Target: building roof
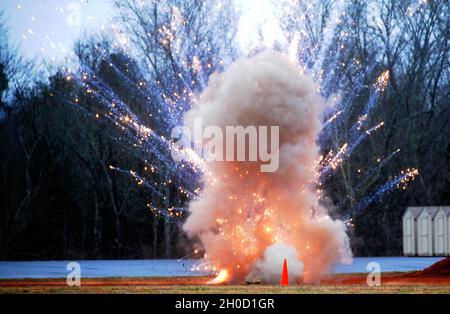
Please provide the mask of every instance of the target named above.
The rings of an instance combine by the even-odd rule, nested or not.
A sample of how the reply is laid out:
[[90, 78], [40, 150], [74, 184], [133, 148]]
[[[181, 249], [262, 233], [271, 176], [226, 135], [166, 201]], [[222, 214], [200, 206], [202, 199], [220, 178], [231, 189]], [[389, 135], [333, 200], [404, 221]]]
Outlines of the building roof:
[[440, 206], [439, 209], [443, 211], [446, 216], [448, 216], [450, 213], [450, 206]]
[[415, 219], [416, 218], [419, 216], [423, 209], [423, 207], [408, 207], [405, 212], [404, 215], [408, 213], [409, 211]]
[[417, 218], [422, 212], [426, 212], [428, 213], [434, 218], [439, 211], [442, 210], [446, 216], [450, 215], [450, 206], [428, 206], [424, 207], [408, 207], [405, 212], [403, 216], [410, 212], [414, 218]]
[[428, 212], [432, 218], [436, 215], [440, 208], [441, 207], [435, 206], [426, 206], [428, 207], [423, 207], [423, 212], [421, 214], [424, 212]]

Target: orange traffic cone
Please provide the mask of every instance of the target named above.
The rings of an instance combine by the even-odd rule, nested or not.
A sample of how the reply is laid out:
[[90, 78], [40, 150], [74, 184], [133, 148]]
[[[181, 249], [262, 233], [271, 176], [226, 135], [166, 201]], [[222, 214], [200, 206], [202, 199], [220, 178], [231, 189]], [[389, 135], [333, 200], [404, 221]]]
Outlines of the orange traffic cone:
[[287, 262], [285, 258], [284, 260], [282, 272], [281, 281], [281, 286], [288, 286], [289, 284], [289, 278], [288, 273]]

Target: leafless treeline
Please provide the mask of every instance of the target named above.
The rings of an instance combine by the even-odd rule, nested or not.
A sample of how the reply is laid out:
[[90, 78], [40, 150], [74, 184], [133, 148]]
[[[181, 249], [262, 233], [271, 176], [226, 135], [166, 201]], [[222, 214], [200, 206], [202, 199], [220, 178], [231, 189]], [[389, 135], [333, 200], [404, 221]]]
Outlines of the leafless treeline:
[[[114, 98], [124, 103], [159, 135], [166, 135], [173, 118], [157, 100], [161, 93], [173, 100], [184, 93], [188, 82], [193, 92], [201, 91], [209, 75], [222, 69], [220, 59], [224, 56], [234, 57], [233, 37], [235, 33], [236, 17], [228, 1], [222, 1], [218, 15], [211, 15], [211, 6], [218, 6], [220, 1], [170, 0], [166, 3], [157, 1], [141, 6], [137, 0], [117, 2], [117, 21], [133, 48], [134, 59], [113, 45], [109, 39], [98, 36], [82, 40], [74, 47], [82, 70], [69, 79], [62, 69], [47, 80], [38, 78], [32, 86], [22, 78], [30, 76], [30, 67], [6, 44], [6, 28], [0, 29], [0, 90], [1, 94], [0, 153], [0, 258], [96, 258], [177, 257], [190, 253], [192, 244], [180, 230], [181, 219], [155, 214], [150, 208], [186, 207], [188, 199], [179, 189], [181, 180], [171, 172], [172, 168], [150, 152], [136, 149], [123, 133], [102, 117], [108, 112], [99, 100], [101, 88], [96, 84], [88, 94], [82, 79], [86, 69], [115, 96], [103, 93], [105, 99]], [[348, 159], [323, 183], [330, 201], [336, 208], [335, 215], [348, 215], [354, 217], [355, 227], [351, 232], [355, 254], [399, 254], [401, 246], [401, 216], [407, 205], [449, 205], [450, 126], [449, 77], [449, 5], [447, 1], [351, 1], [346, 4], [345, 15], [330, 38], [323, 35], [333, 11], [332, 2], [325, 0], [308, 9], [305, 2], [299, 3], [297, 12], [284, 19], [285, 26], [293, 37], [300, 22], [304, 31], [301, 35], [308, 48], [302, 56], [302, 61], [312, 68], [319, 53], [323, 51], [324, 84], [329, 97], [338, 92], [344, 100], [343, 112], [336, 121], [325, 128], [320, 140], [323, 153], [352, 141], [351, 130], [371, 98], [374, 83], [382, 72], [388, 70], [391, 76], [386, 87], [375, 100], [367, 122], [371, 126], [383, 121], [385, 125], [359, 144]], [[361, 200], [407, 167], [418, 167], [421, 175], [405, 190], [396, 190], [377, 199], [361, 211], [352, 212]], [[132, 177], [110, 169], [111, 165], [125, 169], [140, 170], [153, 189], [144, 189]], [[387, 163], [377, 163], [399, 149]], [[148, 170], [151, 165], [159, 170], [154, 173]], [[204, 71], [197, 71], [196, 61]]]

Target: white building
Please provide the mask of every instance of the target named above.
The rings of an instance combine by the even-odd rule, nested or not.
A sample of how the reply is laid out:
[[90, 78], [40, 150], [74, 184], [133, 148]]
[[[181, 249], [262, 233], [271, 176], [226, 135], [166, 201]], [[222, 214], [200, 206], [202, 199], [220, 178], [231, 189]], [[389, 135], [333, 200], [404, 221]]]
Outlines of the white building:
[[413, 256], [417, 255], [417, 219], [422, 211], [422, 207], [408, 207], [404, 214], [402, 219], [403, 223], [403, 250], [405, 256]]
[[440, 207], [436, 206], [434, 207], [408, 207], [404, 213], [402, 221], [403, 225], [403, 251], [405, 256], [450, 256], [450, 206], [444, 206]]
[[434, 255], [443, 256], [450, 256], [450, 206], [445, 207], [439, 207], [435, 215], [434, 220], [434, 224], [433, 228], [434, 232]]
[[440, 207], [423, 207], [423, 208], [417, 219], [417, 251], [419, 256], [433, 256], [434, 252], [434, 218]]

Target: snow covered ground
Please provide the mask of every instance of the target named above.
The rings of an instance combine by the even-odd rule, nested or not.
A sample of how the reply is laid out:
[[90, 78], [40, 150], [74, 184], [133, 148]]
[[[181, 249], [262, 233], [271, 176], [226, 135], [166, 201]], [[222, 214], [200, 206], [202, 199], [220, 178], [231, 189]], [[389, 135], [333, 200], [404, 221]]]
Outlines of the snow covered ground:
[[[199, 261], [194, 260], [91, 260], [89, 261], [78, 261], [81, 267], [81, 277], [87, 278], [102, 277], [147, 277], [194, 276], [205, 275], [205, 273], [191, 270]], [[343, 273], [370, 272], [366, 269], [369, 262], [376, 262], [380, 264], [382, 272], [403, 271], [421, 270], [442, 259], [441, 257], [356, 257], [351, 265], [337, 265], [333, 267], [333, 273]], [[70, 261], [0, 261], [0, 278], [4, 279], [9, 278], [64, 278], [71, 272], [65, 268]]]
[[333, 267], [332, 271], [335, 273], [362, 273], [371, 271], [373, 269], [367, 270], [367, 265], [372, 262], [376, 262], [380, 264], [381, 272], [401, 272], [410, 271], [421, 270], [443, 259], [443, 257], [357, 257], [353, 259], [353, 263], [349, 265], [337, 265]]

